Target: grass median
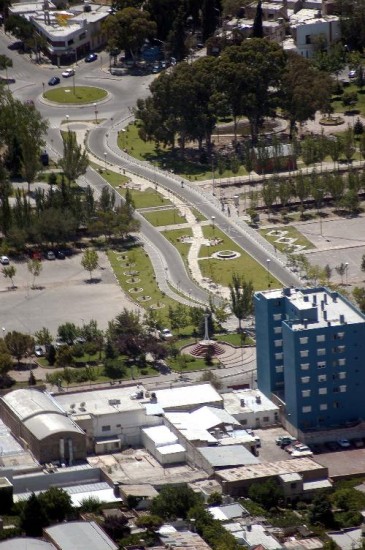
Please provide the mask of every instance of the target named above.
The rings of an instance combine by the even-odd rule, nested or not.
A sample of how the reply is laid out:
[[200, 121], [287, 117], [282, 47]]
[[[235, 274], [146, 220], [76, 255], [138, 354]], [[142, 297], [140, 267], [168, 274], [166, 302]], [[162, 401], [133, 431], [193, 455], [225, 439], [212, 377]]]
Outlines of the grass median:
[[107, 91], [101, 88], [84, 86], [76, 86], [70, 85], [70, 86], [55, 88], [51, 90], [47, 90], [43, 95], [44, 98], [52, 102], [62, 104], [87, 104], [102, 100], [107, 97]]

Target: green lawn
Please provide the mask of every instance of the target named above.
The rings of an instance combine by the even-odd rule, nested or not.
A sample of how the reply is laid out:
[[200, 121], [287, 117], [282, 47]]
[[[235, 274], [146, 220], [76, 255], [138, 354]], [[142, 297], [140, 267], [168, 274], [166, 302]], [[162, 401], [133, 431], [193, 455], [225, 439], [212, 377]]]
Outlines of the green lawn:
[[181, 216], [176, 208], [170, 208], [172, 209], [150, 212], [142, 212], [143, 216], [154, 226], [163, 226], [174, 225], [178, 224], [187, 223], [185, 217]]
[[228, 249], [240, 252], [240, 257], [232, 260], [220, 260], [212, 258], [200, 261], [200, 268], [203, 276], [211, 279], [217, 283], [227, 287], [232, 280], [232, 274], [236, 272], [241, 275], [247, 280], [251, 280], [255, 290], [260, 290], [267, 289], [269, 285], [275, 288], [282, 287], [282, 285], [276, 278], [269, 274], [266, 269], [257, 262], [238, 245], [217, 228], [210, 225], [202, 227], [205, 238], [220, 238], [223, 242], [216, 246], [209, 247], [205, 246], [201, 247], [199, 256], [204, 257], [209, 256], [215, 252]]
[[[141, 140], [138, 134], [138, 123], [128, 125], [125, 132], [120, 132], [118, 138], [118, 144], [121, 149], [126, 149], [129, 154], [140, 160], [146, 160], [163, 169], [170, 170], [179, 175], [193, 181], [212, 179], [213, 175], [210, 163], [193, 162], [188, 160], [177, 158], [171, 148], [165, 148], [162, 146], [157, 147], [155, 142], [151, 141], [145, 142]], [[238, 174], [234, 174], [230, 169], [225, 169], [221, 175], [216, 170], [214, 175], [216, 179], [230, 177], [237, 175], [247, 175], [245, 168], [241, 166]]]
[[[334, 114], [339, 113], [344, 113], [347, 111], [359, 111], [359, 114], [365, 115], [365, 88], [361, 92], [354, 82], [352, 83], [344, 89], [344, 92], [357, 92], [357, 101], [355, 105], [349, 106], [343, 106], [341, 96], [335, 96], [337, 100], [332, 100], [331, 104], [334, 110]], [[355, 114], [354, 116], [355, 122], [357, 114]]]
[[[131, 299], [135, 300], [141, 307], [148, 308], [153, 305], [162, 305], [166, 306], [156, 310], [158, 316], [161, 320], [162, 324], [168, 323], [168, 305], [177, 306], [176, 302], [162, 293], [159, 288], [155, 279], [155, 275], [152, 265], [148, 256], [142, 247], [137, 247], [132, 250], [120, 253], [115, 251], [109, 251], [108, 256], [115, 275], [121, 287]], [[124, 272], [132, 270], [138, 272], [136, 276], [140, 281], [134, 284], [126, 281], [132, 276], [124, 275]], [[135, 286], [139, 288], [143, 288], [143, 292], [137, 294], [133, 294], [128, 291]], [[136, 298], [144, 295], [152, 298], [147, 301], [137, 301]], [[129, 262], [136, 264], [131, 267], [125, 267], [120, 264]], [[125, 260], [121, 259], [124, 254]]]
[[287, 226], [283, 226], [272, 228], [260, 229], [260, 234], [280, 251], [284, 252], [288, 252], [291, 248], [291, 246], [284, 243], [275, 242], [278, 236], [267, 234], [271, 231], [284, 231], [287, 233], [283, 236], [286, 238], [293, 238], [297, 239], [294, 243], [298, 245], [305, 246], [308, 250], [316, 247], [294, 227], [289, 225]]
[[186, 372], [199, 370], [203, 370], [208, 368], [212, 368], [212, 366], [217, 366], [218, 362], [219, 361], [213, 360], [213, 365], [207, 365], [204, 359], [199, 357], [197, 358], [186, 354], [179, 356], [175, 359], [169, 358], [168, 363], [171, 369], [175, 371], [182, 372]]
[[190, 238], [193, 234], [190, 228], [184, 229], [179, 229], [161, 232], [175, 247], [179, 252], [185, 264], [187, 264], [187, 257], [191, 244], [185, 243], [180, 242], [178, 239], [184, 236], [189, 236]]
[[130, 181], [130, 178], [109, 169], [105, 170], [103, 165], [90, 161], [90, 166], [100, 173], [100, 174], [113, 188], [117, 188], [122, 185]]
[[[47, 171], [43, 172], [40, 172], [37, 176], [36, 180], [39, 181], [43, 181], [48, 182], [48, 178], [51, 172]], [[57, 185], [61, 184], [62, 178], [62, 173], [58, 172], [55, 172], [56, 178], [56, 185]]]
[[[155, 190], [150, 187], [145, 190], [141, 191], [130, 189], [130, 193], [134, 202], [136, 209], [147, 208], [151, 207], [168, 206], [172, 205], [171, 201], [163, 196]], [[124, 196], [126, 192], [126, 189], [121, 189], [120, 194]]]
[[207, 218], [199, 211], [195, 208], [191, 208], [191, 211], [194, 215], [197, 222], [206, 221]]
[[[244, 333], [236, 333], [222, 334], [214, 335], [214, 339], [218, 341], [223, 342], [239, 347], [243, 345], [254, 345], [255, 343], [253, 339], [243, 332]], [[237, 322], [238, 324], [238, 319]]]
[[76, 86], [73, 88], [72, 81], [68, 87], [61, 87], [46, 91], [43, 95], [46, 99], [52, 102], [64, 104], [85, 104], [90, 103], [104, 99], [107, 95], [107, 91], [101, 88], [85, 86]]

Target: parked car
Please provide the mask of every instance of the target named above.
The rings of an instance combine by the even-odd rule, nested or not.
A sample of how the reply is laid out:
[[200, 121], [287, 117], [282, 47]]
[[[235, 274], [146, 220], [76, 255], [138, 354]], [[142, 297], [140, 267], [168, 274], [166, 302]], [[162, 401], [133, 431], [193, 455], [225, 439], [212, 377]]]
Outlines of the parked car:
[[279, 446], [283, 447], [287, 445], [289, 445], [295, 441], [297, 440], [294, 438], [295, 437], [282, 435], [276, 438], [276, 444]]
[[10, 77], [6, 77], [0, 76], [0, 83], [7, 84], [14, 84], [16, 82], [15, 78]]
[[169, 329], [166, 328], [161, 330], [160, 335], [162, 339], [167, 340], [173, 338], [173, 335]]
[[355, 70], [350, 70], [348, 74], [348, 77], [351, 79], [353, 79], [357, 77], [357, 71]]
[[65, 258], [65, 253], [63, 251], [59, 250], [58, 249], [55, 253], [57, 259], [59, 259], [64, 260]]
[[48, 251], [46, 254], [46, 259], [51, 260], [51, 261], [56, 259], [55, 253], [52, 251]]
[[4, 255], [0, 257], [0, 261], [2, 265], [9, 265], [9, 258], [6, 256]]
[[90, 53], [86, 56], [85, 61], [87, 63], [89, 63], [97, 60], [98, 59], [98, 55], [95, 53]]
[[352, 440], [351, 441], [352, 445], [356, 448], [362, 448], [364, 445], [364, 441], [360, 438], [356, 438]]
[[344, 438], [341, 438], [337, 440], [338, 445], [342, 448], [347, 448], [351, 447], [351, 445], [348, 439]]
[[340, 447], [339, 446], [337, 442], [333, 441], [331, 442], [326, 442], [326, 444], [325, 444], [328, 450], [333, 451], [338, 451]]
[[45, 351], [43, 347], [39, 345], [38, 345], [34, 347], [34, 352], [37, 357], [43, 357], [45, 355]]
[[306, 446], [302, 446], [302, 447], [292, 452], [291, 455], [293, 458], [308, 457], [313, 456], [313, 452]]
[[8, 49], [11, 50], [19, 50], [23, 49], [24, 45], [22, 41], [17, 41], [8, 45]]
[[60, 82], [60, 78], [56, 76], [54, 76], [48, 81], [48, 85], [51, 86], [53, 86], [59, 84]]
[[62, 77], [67, 78], [72, 76], [75, 75], [75, 70], [71, 68], [70, 69], [66, 69], [66, 70], [62, 72]]

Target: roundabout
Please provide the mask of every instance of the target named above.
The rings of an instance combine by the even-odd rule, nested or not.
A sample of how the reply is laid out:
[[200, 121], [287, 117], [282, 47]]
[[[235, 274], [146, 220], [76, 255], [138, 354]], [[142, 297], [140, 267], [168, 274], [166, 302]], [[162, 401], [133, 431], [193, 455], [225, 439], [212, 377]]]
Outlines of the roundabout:
[[84, 105], [104, 100], [108, 96], [108, 92], [102, 88], [87, 86], [67, 86], [63, 87], [57, 88], [51, 90], [47, 90], [43, 95], [43, 98], [50, 102], [58, 104]]

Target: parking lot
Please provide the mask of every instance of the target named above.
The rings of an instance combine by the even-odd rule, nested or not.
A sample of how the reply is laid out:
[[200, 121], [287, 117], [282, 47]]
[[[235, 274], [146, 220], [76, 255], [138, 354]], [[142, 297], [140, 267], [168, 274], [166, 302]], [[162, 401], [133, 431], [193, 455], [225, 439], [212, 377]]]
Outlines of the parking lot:
[[32, 289], [33, 278], [27, 268], [26, 262], [11, 262], [16, 268], [14, 282], [17, 288], [9, 291], [10, 279], [0, 278], [1, 305], [0, 312], [0, 323], [3, 333], [14, 330], [31, 334], [43, 327], [47, 327], [55, 337], [59, 325], [68, 321], [80, 326], [94, 318], [98, 323], [100, 329], [105, 329], [110, 321], [125, 307], [129, 309], [136, 309], [135, 305], [124, 295], [118, 284], [105, 254], [99, 252], [99, 266], [92, 276], [97, 282], [89, 283], [89, 273], [85, 271], [81, 265], [81, 254], [76, 254], [63, 260], [42, 260], [42, 270], [35, 282], [36, 289]]

